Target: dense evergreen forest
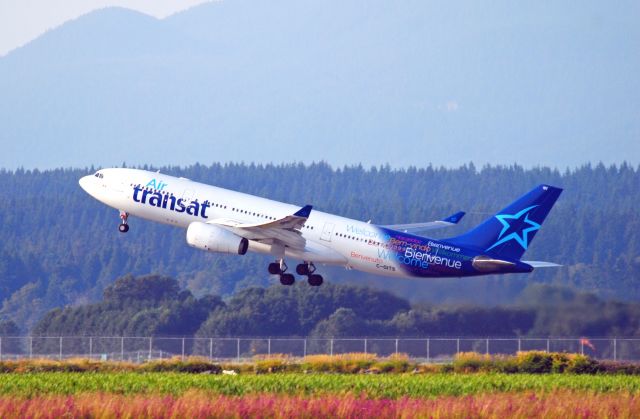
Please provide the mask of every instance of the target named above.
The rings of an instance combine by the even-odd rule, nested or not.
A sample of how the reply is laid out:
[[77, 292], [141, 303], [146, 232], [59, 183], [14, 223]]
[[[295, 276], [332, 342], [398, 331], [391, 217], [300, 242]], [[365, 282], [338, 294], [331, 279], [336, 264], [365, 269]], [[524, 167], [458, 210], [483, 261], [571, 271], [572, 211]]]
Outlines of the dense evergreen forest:
[[[336, 268], [321, 268], [327, 282], [335, 284], [357, 284], [390, 291], [414, 304], [422, 303], [491, 305], [512, 303], [526, 295], [530, 283], [547, 283], [573, 287], [594, 293], [604, 299], [640, 300], [640, 214], [636, 206], [640, 199], [640, 170], [625, 164], [610, 167], [589, 165], [573, 170], [560, 171], [547, 168], [524, 169], [517, 166], [476, 168], [471, 164], [455, 169], [429, 167], [404, 169], [348, 167], [335, 169], [323, 163], [306, 166], [301, 164], [262, 166], [242, 164], [158, 168], [163, 172], [300, 205], [311, 203], [317, 209], [381, 224], [434, 220], [463, 209], [468, 214], [458, 227], [434, 232], [434, 237], [446, 237], [470, 228], [537, 184], [544, 182], [566, 188], [526, 255], [527, 259], [552, 261], [564, 264], [563, 268], [538, 270], [532, 274], [468, 279], [404, 280], [382, 278]], [[266, 271], [268, 258], [256, 255], [236, 256], [214, 255], [188, 248], [183, 230], [136, 219], [130, 220], [132, 230], [124, 236], [117, 231], [118, 213], [96, 201], [79, 188], [77, 180], [95, 168], [40, 171], [0, 171], [0, 243], [0, 320], [13, 320], [22, 331], [27, 331], [51, 309], [68, 305], [77, 306], [99, 301], [115, 279], [130, 273], [137, 276], [152, 273], [177, 279], [179, 288], [200, 304], [192, 315], [202, 319], [223, 297], [231, 307], [230, 297], [248, 288], [273, 286], [268, 292], [283, 292]], [[170, 322], [154, 325], [156, 333], [174, 333]], [[297, 332], [311, 332], [308, 327]]]

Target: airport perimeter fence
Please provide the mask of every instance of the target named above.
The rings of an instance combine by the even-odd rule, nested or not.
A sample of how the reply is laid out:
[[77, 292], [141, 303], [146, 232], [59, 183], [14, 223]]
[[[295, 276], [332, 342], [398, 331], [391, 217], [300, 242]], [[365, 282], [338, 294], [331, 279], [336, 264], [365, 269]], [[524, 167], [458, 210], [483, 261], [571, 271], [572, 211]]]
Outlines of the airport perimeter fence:
[[249, 360], [256, 356], [282, 354], [295, 357], [318, 354], [337, 354], [359, 352], [375, 354], [381, 357], [402, 353], [419, 362], [448, 362], [459, 352], [475, 352], [495, 355], [499, 354], [512, 355], [520, 351], [536, 350], [550, 352], [582, 353], [597, 359], [623, 361], [640, 361], [640, 338], [532, 338], [528, 337], [498, 338], [456, 337], [400, 338], [278, 338], [246, 337], [231, 338], [157, 337], [41, 336], [22, 336], [18, 337], [0, 337], [0, 361], [39, 358], [62, 360], [72, 358], [86, 358], [94, 360], [140, 362], [178, 357], [183, 359], [194, 356], [207, 358], [215, 361], [240, 362]]

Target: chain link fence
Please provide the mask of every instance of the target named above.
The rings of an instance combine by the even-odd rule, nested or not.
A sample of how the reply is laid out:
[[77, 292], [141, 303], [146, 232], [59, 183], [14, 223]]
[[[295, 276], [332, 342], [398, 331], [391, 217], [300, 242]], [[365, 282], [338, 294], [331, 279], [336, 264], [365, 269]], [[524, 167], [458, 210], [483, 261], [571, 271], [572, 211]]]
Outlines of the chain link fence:
[[59, 359], [86, 358], [94, 360], [139, 362], [176, 357], [186, 358], [193, 356], [203, 357], [218, 361], [241, 361], [250, 359], [255, 356], [281, 354], [296, 357], [317, 354], [336, 354], [358, 352], [371, 353], [381, 357], [402, 353], [417, 361], [428, 362], [445, 362], [451, 360], [457, 353], [466, 352], [512, 355], [520, 351], [537, 350], [551, 352], [581, 353], [597, 359], [623, 361], [640, 361], [640, 338], [485, 338], [463, 337], [401, 338], [252, 338], [245, 337], [233, 338], [156, 337], [38, 336], [0, 337], [0, 361], [37, 358]]

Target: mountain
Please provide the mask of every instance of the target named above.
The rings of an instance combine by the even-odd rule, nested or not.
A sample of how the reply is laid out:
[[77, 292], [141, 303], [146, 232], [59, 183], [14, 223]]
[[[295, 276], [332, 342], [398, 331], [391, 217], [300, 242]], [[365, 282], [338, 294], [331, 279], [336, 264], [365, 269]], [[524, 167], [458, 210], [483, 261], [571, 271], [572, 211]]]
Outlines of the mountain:
[[123, 163], [190, 164], [199, 161], [309, 162], [323, 160], [338, 166], [354, 163], [425, 167], [429, 163], [454, 167], [466, 162], [576, 167], [587, 161], [640, 163], [640, 81], [640, 28], [637, 24], [640, 13], [635, 2], [619, 2], [614, 5], [597, 2], [541, 4], [479, 3], [469, 0], [456, 4], [423, 0], [273, 1], [230, 0], [207, 3], [161, 20], [125, 9], [106, 8], [70, 21], [0, 59], [0, 168], [47, 168], [91, 165], [110, 166]]

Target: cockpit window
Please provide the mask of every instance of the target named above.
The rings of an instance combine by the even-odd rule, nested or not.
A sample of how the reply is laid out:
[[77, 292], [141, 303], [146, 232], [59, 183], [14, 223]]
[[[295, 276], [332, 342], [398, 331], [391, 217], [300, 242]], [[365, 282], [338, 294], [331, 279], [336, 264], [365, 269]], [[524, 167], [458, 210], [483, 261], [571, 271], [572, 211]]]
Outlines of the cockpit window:
[[97, 171], [94, 175], [95, 177], [103, 179], [102, 178], [104, 177], [102, 173], [98, 172]]

